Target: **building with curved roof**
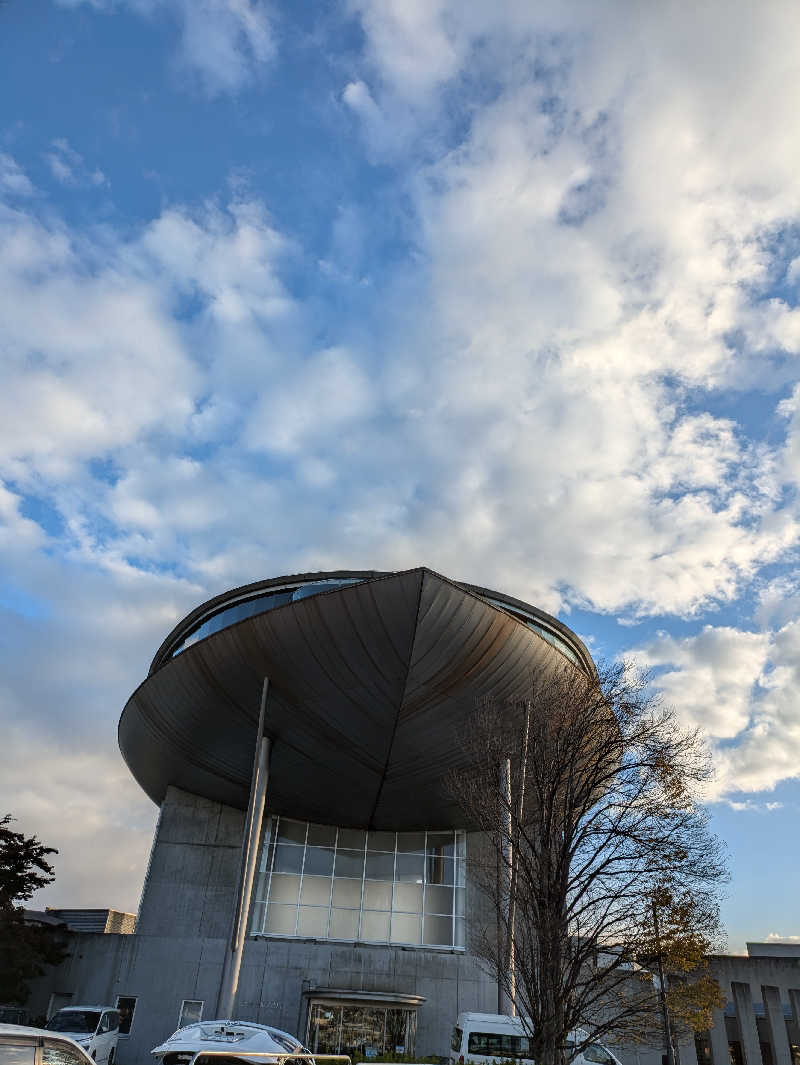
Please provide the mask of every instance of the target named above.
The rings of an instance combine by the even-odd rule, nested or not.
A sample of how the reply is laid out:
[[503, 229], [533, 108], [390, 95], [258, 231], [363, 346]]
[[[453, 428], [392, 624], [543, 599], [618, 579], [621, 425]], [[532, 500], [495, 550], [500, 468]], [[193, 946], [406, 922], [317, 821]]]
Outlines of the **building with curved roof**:
[[237, 1017], [294, 1031], [316, 1051], [381, 1055], [389, 1051], [446, 1054], [450, 1029], [459, 1011], [496, 1009], [496, 986], [480, 969], [469, 948], [469, 921], [479, 903], [468, 876], [473, 830], [441, 784], [446, 772], [467, 764], [461, 739], [466, 721], [480, 699], [520, 696], [536, 672], [569, 669], [592, 673], [595, 665], [579, 638], [554, 617], [505, 594], [448, 579], [422, 567], [401, 572], [343, 571], [286, 576], [243, 586], [207, 601], [182, 620], [163, 641], [144, 680], [126, 702], [119, 724], [119, 747], [133, 775], [160, 811], [135, 932], [113, 957], [89, 944], [67, 965], [79, 999], [122, 1001], [132, 1021], [118, 1052], [119, 1065], [130, 1065], [168, 1035], [183, 1017], [228, 1015], [227, 1004]]

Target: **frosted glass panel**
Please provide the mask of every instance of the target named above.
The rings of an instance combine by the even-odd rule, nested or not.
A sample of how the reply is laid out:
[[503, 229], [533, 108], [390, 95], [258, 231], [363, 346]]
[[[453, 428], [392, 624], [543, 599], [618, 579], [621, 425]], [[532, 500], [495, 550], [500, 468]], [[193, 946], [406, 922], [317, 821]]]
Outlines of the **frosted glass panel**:
[[393, 879], [394, 865], [394, 854], [375, 852], [368, 852], [366, 858], [365, 875], [366, 879], [385, 880], [391, 881]]
[[280, 903], [297, 903], [300, 884], [300, 876], [294, 875], [273, 873], [270, 889], [270, 901]]
[[465, 916], [465, 888], [461, 887], [455, 888], [455, 912], [457, 916], [461, 917]]
[[422, 883], [425, 869], [425, 857], [421, 854], [402, 854], [398, 853], [396, 860], [396, 880], [401, 882]]
[[424, 943], [435, 945], [447, 945], [451, 944], [453, 934], [451, 917], [437, 916], [431, 916], [426, 913], [424, 924]]
[[377, 910], [387, 910], [391, 909], [392, 903], [392, 884], [390, 883], [371, 881], [366, 881], [364, 887], [364, 900], [363, 904], [365, 908]]
[[331, 909], [331, 913], [329, 937], [333, 939], [356, 940], [358, 936], [359, 912], [352, 910]]
[[328, 908], [300, 906], [298, 913], [298, 936], [326, 937], [328, 921]]
[[399, 883], [395, 883], [393, 909], [396, 911], [404, 911], [414, 913], [418, 913], [422, 911], [422, 906], [423, 890], [422, 885]]
[[342, 880], [335, 878], [333, 884], [333, 906], [359, 909], [361, 904], [362, 888], [362, 882], [359, 880]]
[[401, 914], [403, 915], [394, 914], [392, 917], [391, 928], [391, 942], [416, 943], [421, 943], [422, 920], [421, 916]]
[[390, 921], [388, 913], [380, 913], [369, 911], [363, 911], [362, 918], [361, 940], [387, 942], [389, 939], [389, 927]]
[[275, 850], [273, 872], [297, 873], [301, 872], [304, 849], [302, 847], [285, 844], [278, 844]]
[[306, 852], [304, 871], [305, 874], [330, 876], [333, 872], [334, 858], [334, 853], [333, 849], [313, 846], [308, 846]]
[[265, 925], [265, 931], [275, 934], [285, 934], [294, 935], [297, 908], [295, 906], [281, 905], [270, 903], [267, 908], [267, 913]]
[[338, 877], [351, 877], [361, 879], [363, 875], [364, 865], [364, 853], [352, 850], [343, 850], [337, 848], [335, 859], [335, 875]]
[[329, 877], [320, 877], [304, 875], [302, 883], [301, 894], [301, 905], [321, 905], [328, 906], [330, 901], [331, 881]]
[[426, 913], [445, 914], [451, 914], [453, 911], [453, 888], [446, 886], [429, 885], [426, 886], [425, 895], [425, 907]]

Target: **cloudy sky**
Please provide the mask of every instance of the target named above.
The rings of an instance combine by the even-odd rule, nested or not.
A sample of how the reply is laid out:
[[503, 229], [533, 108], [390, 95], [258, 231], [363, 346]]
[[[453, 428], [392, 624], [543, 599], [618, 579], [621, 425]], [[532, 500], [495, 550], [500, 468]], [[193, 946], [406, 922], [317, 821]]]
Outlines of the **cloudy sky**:
[[136, 908], [156, 811], [129, 777], [116, 748], [116, 719], [168, 629], [201, 600], [243, 581], [311, 569], [430, 566], [452, 577], [505, 590], [560, 615], [602, 657], [633, 654], [654, 668], [668, 699], [709, 737], [718, 774], [711, 795], [714, 826], [729, 844], [733, 877], [725, 907], [731, 950], [754, 938], [800, 936], [796, 835], [800, 802], [800, 501], [800, 129], [800, 9], [794, 0], [634, 3], [507, 0], [336, 0], [322, 4], [251, 0], [9, 0], [0, 7], [0, 348], [3, 372], [0, 393], [0, 807], [59, 850], [57, 882], [37, 903]]

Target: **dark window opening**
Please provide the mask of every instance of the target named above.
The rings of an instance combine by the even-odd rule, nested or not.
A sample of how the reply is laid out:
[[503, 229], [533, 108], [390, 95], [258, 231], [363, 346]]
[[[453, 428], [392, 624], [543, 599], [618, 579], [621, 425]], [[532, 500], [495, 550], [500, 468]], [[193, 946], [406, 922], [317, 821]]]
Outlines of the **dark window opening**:
[[120, 1016], [119, 1031], [120, 1036], [127, 1036], [130, 1032], [134, 1017], [137, 999], [137, 997], [117, 996], [116, 1006]]

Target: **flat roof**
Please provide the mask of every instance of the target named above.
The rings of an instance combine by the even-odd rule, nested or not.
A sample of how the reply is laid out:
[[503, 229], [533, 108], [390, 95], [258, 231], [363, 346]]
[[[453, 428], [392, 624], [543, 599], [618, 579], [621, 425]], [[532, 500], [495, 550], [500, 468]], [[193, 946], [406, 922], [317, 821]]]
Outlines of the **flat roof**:
[[155, 802], [161, 803], [169, 785], [243, 809], [247, 806], [263, 678], [271, 680], [264, 730], [274, 741], [266, 806], [273, 812], [336, 826], [394, 829], [465, 827], [462, 813], [442, 790], [445, 771], [466, 764], [460, 733], [479, 700], [491, 694], [499, 700], [524, 694], [532, 672], [575, 667], [518, 613], [521, 607], [540, 621], [554, 622], [585, 671], [594, 668], [582, 641], [549, 615], [485, 589], [459, 584], [422, 567], [398, 573], [342, 571], [261, 582], [244, 590], [284, 587], [293, 580], [358, 579], [235, 622], [173, 653], [205, 617], [241, 596], [242, 588], [204, 604], [182, 621], [159, 649], [149, 675], [127, 702], [118, 725], [120, 749], [135, 778]]

